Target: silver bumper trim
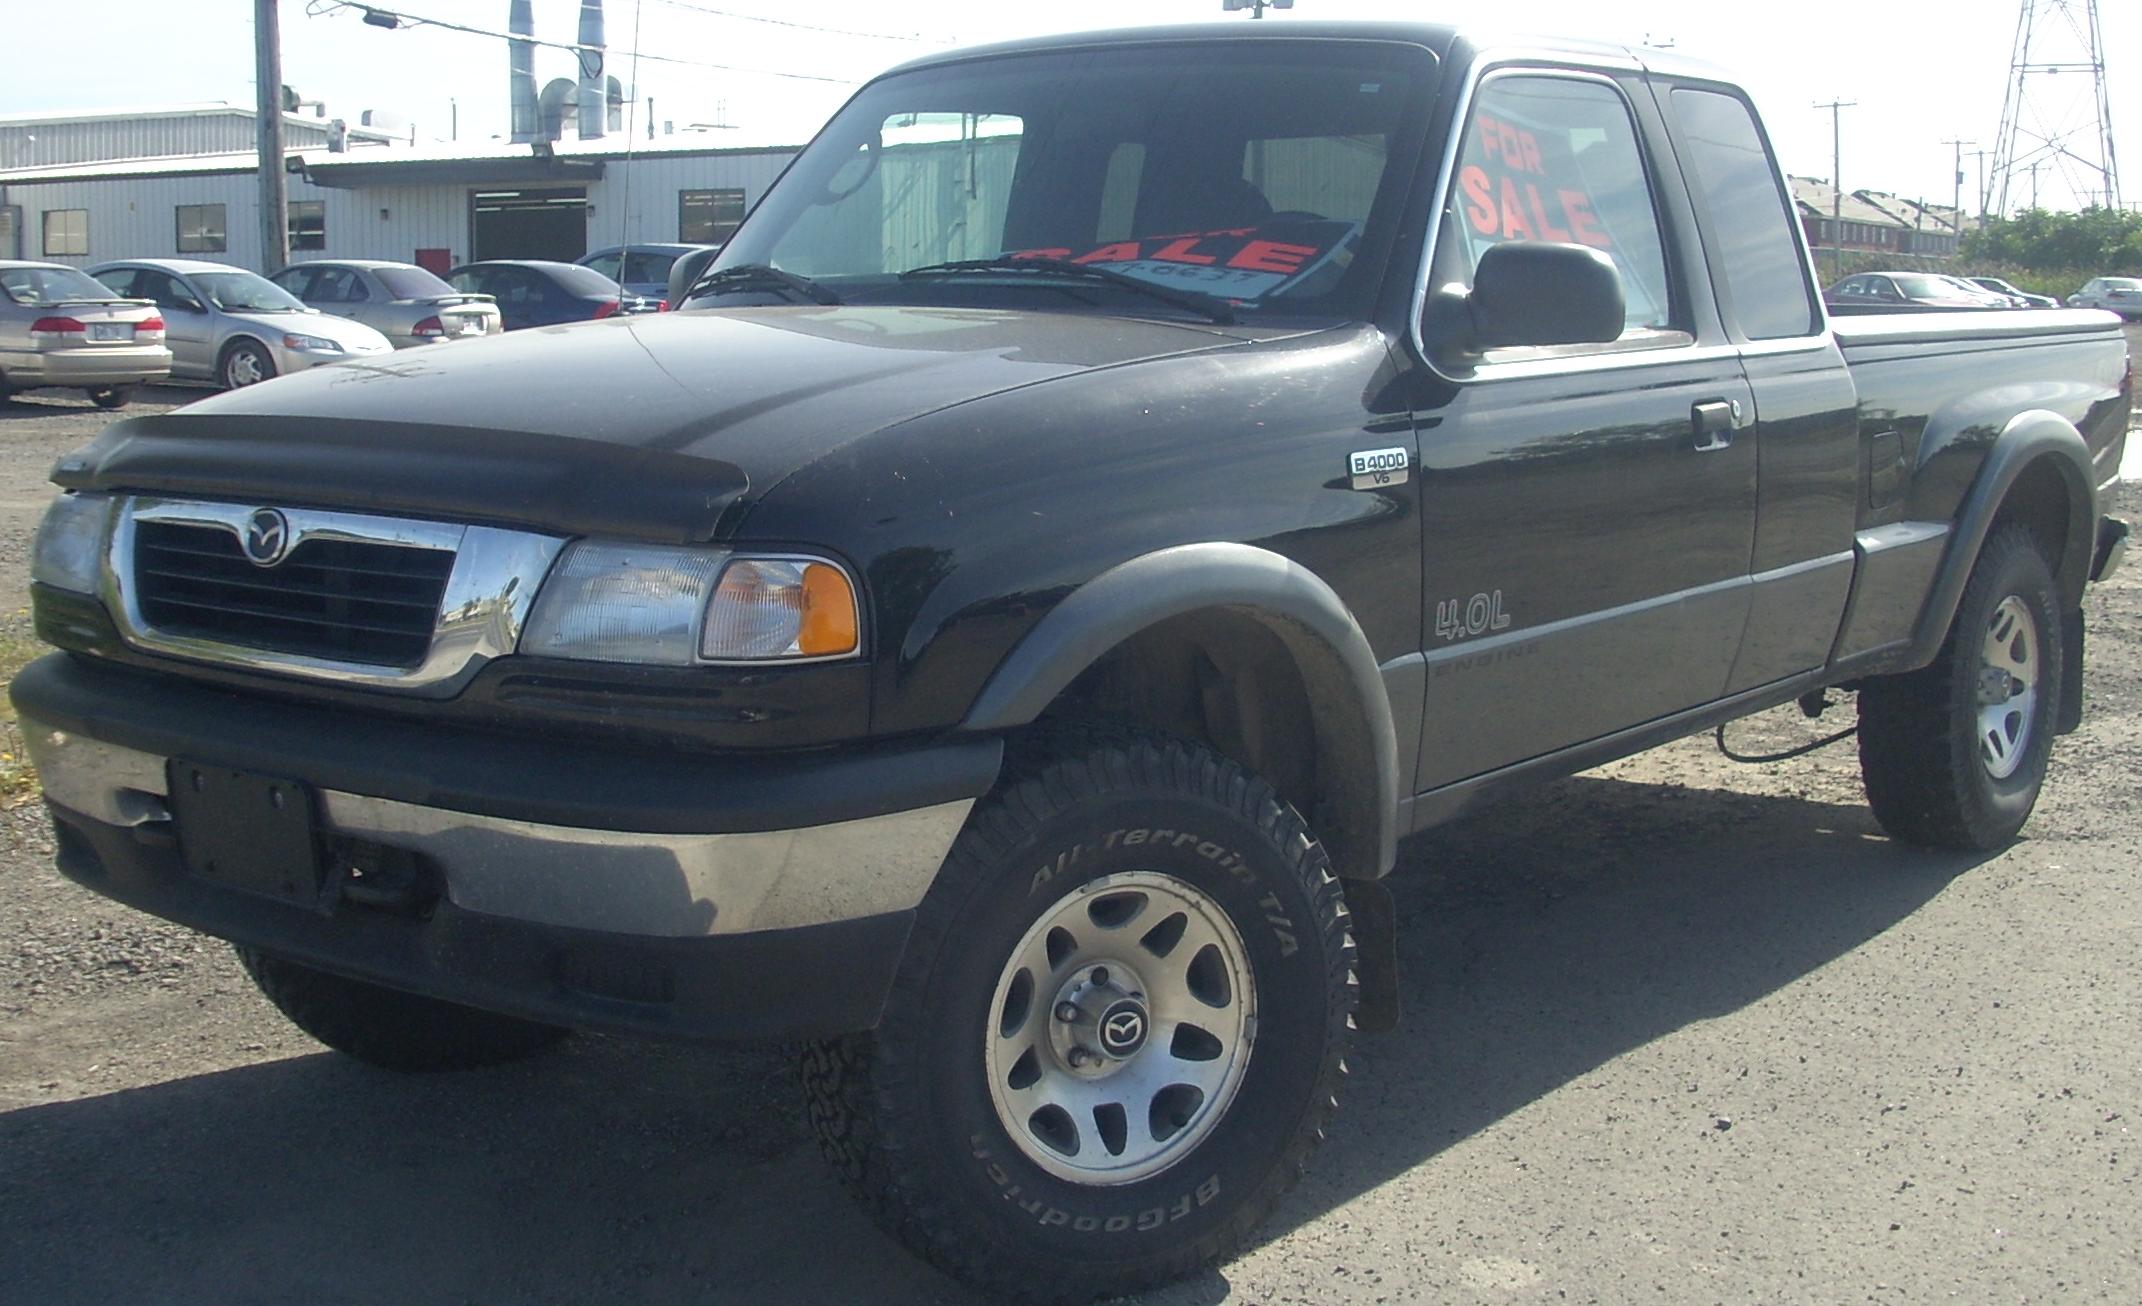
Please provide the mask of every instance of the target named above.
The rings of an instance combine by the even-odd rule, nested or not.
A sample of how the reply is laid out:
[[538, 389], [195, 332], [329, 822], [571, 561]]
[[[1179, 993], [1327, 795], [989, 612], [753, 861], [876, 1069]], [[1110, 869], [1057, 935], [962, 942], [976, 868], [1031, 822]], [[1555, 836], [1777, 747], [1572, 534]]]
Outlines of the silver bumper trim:
[[[600, 830], [516, 821], [331, 790], [320, 790], [321, 821], [332, 832], [424, 854], [440, 868], [451, 902], [472, 912], [544, 924], [653, 937], [703, 937], [812, 926], [910, 909], [926, 894], [974, 802], [968, 799], [846, 822], [772, 832], [692, 835]], [[20, 723], [28, 750], [50, 801], [108, 825], [137, 826], [169, 821], [167, 759], [66, 732], [25, 717]]]

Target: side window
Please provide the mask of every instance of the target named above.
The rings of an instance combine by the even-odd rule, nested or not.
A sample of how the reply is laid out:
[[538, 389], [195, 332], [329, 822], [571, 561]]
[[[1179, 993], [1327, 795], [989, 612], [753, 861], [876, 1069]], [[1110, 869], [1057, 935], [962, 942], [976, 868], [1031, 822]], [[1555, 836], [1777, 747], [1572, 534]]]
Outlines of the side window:
[[138, 293], [134, 287], [136, 275], [134, 270], [122, 267], [108, 270], [98, 275], [95, 279], [112, 291], [116, 295], [123, 298], [147, 298], [146, 294]]
[[472, 269], [465, 269], [451, 274], [450, 283], [454, 289], [463, 293], [489, 293], [486, 279], [479, 271]]
[[1673, 91], [1670, 97], [1692, 167], [1696, 192], [1710, 219], [1710, 237], [1736, 322], [1750, 340], [1765, 340], [1804, 336], [1814, 332], [1818, 319], [1790, 209], [1751, 110], [1741, 101], [1725, 94], [1684, 88]]
[[1469, 284], [1480, 257], [1491, 247], [1511, 240], [1583, 244], [1607, 254], [1620, 273], [1627, 310], [1625, 333], [1671, 330], [1672, 316], [1661, 227], [1630, 110], [1618, 91], [1606, 83], [1561, 76], [1513, 75], [1484, 81], [1476, 94], [1444, 220], [1437, 258], [1438, 275]]
[[293, 267], [278, 273], [270, 279], [301, 300], [310, 303], [314, 298], [314, 283], [319, 270], [309, 267]]
[[588, 259], [583, 265], [589, 267], [607, 277], [617, 280], [622, 257], [620, 252], [607, 252]]
[[361, 278], [351, 269], [342, 266], [319, 269], [311, 298], [323, 303], [342, 304], [364, 302], [368, 297]]

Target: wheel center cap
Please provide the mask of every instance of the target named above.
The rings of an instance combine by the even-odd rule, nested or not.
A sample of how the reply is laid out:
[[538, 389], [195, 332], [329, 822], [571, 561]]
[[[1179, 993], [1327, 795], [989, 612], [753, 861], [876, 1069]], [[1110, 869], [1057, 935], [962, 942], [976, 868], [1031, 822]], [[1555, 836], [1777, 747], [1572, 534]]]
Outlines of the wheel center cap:
[[1144, 1046], [1150, 1034], [1150, 1019], [1142, 1003], [1126, 998], [1111, 1004], [1100, 1016], [1097, 1032], [1101, 1050], [1111, 1057], [1120, 1060], [1135, 1056]]

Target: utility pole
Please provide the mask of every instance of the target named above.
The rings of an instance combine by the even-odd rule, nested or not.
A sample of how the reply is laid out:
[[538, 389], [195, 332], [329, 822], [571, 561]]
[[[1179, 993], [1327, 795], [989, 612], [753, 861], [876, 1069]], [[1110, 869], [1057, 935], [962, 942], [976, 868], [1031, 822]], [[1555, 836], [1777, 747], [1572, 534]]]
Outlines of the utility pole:
[[1841, 167], [1841, 110], [1846, 107], [1856, 107], [1856, 102], [1835, 100], [1813, 105], [1817, 109], [1828, 109], [1833, 115], [1833, 259], [1833, 276], [1841, 274], [1843, 234], [1841, 213], [1843, 193]]
[[270, 276], [286, 268], [289, 260], [286, 174], [284, 169], [282, 87], [278, 0], [254, 0], [255, 13], [258, 201], [261, 243], [261, 271]]
[[1977, 144], [1975, 140], [1956, 139], [1941, 142], [1953, 146], [1955, 151], [1954, 166], [1954, 184], [1953, 217], [1954, 229], [1959, 241], [1962, 233], [1962, 225], [1961, 190], [1965, 174], [1962, 166], [1963, 146]]

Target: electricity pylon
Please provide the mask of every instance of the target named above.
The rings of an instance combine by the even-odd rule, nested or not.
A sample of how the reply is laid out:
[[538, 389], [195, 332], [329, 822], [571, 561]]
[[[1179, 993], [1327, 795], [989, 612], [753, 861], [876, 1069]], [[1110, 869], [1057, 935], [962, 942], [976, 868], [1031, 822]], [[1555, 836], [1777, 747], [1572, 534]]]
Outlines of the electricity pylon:
[[2057, 205], [2062, 191], [2074, 206], [2120, 207], [2120, 192], [2097, 0], [2022, 0], [1991, 179], [1993, 211], [2004, 217], [2041, 167], [2058, 180], [2046, 189], [2048, 201]]

